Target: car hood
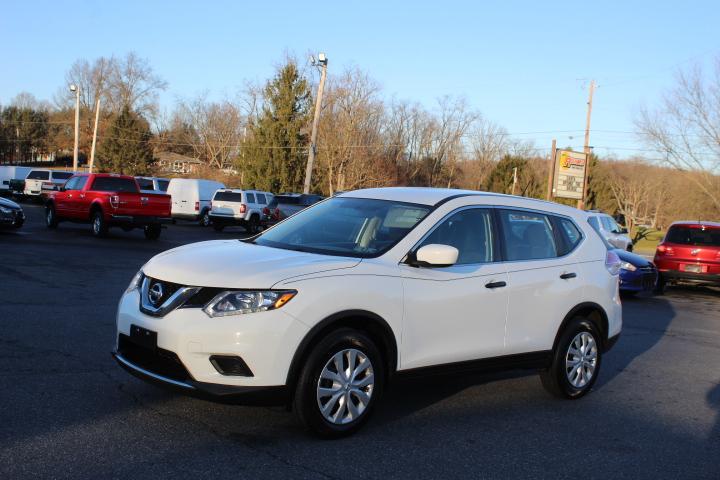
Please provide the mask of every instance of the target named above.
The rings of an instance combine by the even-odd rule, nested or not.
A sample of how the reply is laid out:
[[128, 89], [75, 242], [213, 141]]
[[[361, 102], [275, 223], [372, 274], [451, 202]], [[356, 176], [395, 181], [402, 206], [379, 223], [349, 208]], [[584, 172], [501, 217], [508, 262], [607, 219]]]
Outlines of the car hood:
[[14, 209], [20, 209], [21, 207], [16, 203], [8, 199], [6, 199], [2, 197], [0, 197], [0, 206], [2, 206]]
[[619, 256], [621, 260], [629, 263], [637, 267], [643, 267], [648, 266], [652, 264], [652, 262], [641, 256], [621, 249], [614, 249], [614, 252]]
[[190, 244], [167, 251], [152, 258], [143, 268], [145, 275], [164, 281], [185, 285], [224, 288], [268, 288], [285, 279], [321, 272], [355, 267], [361, 260], [355, 258], [330, 256], [266, 247], [235, 240], [220, 240]]

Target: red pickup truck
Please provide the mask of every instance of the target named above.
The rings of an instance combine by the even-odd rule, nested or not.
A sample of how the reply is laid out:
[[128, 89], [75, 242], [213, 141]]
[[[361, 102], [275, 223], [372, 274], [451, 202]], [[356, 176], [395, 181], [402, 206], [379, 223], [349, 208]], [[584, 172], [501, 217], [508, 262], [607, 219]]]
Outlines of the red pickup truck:
[[161, 234], [161, 224], [171, 222], [171, 197], [166, 194], [141, 193], [134, 177], [130, 176], [110, 174], [77, 174], [72, 177], [57, 191], [50, 192], [46, 204], [46, 223], [48, 228], [56, 228], [59, 222], [67, 221], [91, 224], [94, 237], [103, 237], [110, 226], [117, 226], [127, 231], [135, 228], [142, 228], [147, 239], [156, 240]]

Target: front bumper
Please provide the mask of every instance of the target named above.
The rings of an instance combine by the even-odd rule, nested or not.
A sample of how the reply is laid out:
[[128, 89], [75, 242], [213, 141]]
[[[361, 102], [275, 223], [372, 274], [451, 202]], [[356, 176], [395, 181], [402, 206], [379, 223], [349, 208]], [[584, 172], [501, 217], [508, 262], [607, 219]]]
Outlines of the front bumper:
[[12, 209], [10, 213], [0, 212], [0, 226], [18, 226], [23, 224], [25, 220], [25, 216], [23, 210]]
[[236, 386], [199, 382], [192, 379], [180, 380], [173, 379], [153, 372], [142, 367], [125, 358], [122, 354], [113, 350], [112, 355], [121, 367], [138, 378], [161, 387], [180, 393], [202, 399], [222, 403], [249, 405], [283, 405], [287, 403], [289, 398], [287, 387], [283, 385], [267, 387], [257, 386]]
[[227, 215], [219, 215], [210, 213], [209, 216], [213, 223], [223, 225], [239, 225], [243, 226], [247, 223], [244, 216], [242, 217], [238, 217]]
[[[171, 370], [150, 362], [133, 362], [134, 358], [125, 358], [131, 363], [154, 374], [194, 386], [195, 390], [214, 392], [218, 389], [241, 387], [256, 389], [285, 386], [293, 355], [309, 328], [282, 309], [249, 314], [210, 318], [199, 308], [178, 308], [161, 317], [151, 316], [139, 311], [139, 291], [132, 291], [124, 295], [119, 304], [117, 319], [117, 331], [115, 351], [122, 353], [122, 340], [130, 335], [132, 325], [157, 333], [156, 351], [174, 356], [183, 371]], [[214, 355], [238, 356], [245, 361], [253, 376], [225, 375], [220, 373], [209, 359]]]
[[658, 278], [658, 272], [654, 269], [640, 269], [633, 271], [621, 270], [619, 287], [621, 291], [644, 292], [649, 292], [654, 290], [656, 286]]

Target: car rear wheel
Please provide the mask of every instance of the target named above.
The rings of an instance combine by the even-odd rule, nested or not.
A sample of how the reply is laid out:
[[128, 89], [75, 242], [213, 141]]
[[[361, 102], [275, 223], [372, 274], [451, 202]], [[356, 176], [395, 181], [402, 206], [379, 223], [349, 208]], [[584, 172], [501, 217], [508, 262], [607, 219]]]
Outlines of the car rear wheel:
[[45, 217], [46, 221], [46, 226], [51, 229], [57, 228], [58, 222], [54, 205], [50, 204], [46, 206], [46, 213]]
[[161, 224], [153, 224], [151, 225], [146, 225], [144, 228], [144, 234], [146, 239], [151, 240], [156, 240], [160, 237], [161, 231]]
[[294, 398], [294, 409], [301, 422], [310, 430], [321, 437], [332, 438], [351, 434], [358, 430], [367, 420], [381, 395], [385, 376], [384, 366], [381, 355], [374, 343], [363, 333], [350, 329], [340, 329], [330, 334], [317, 344], [306, 361], [297, 382]]
[[254, 234], [258, 233], [259, 227], [259, 219], [257, 215], [252, 215], [248, 222], [247, 226], [247, 230], [249, 234]]
[[601, 338], [594, 324], [589, 320], [583, 317], [575, 317], [567, 326], [561, 336], [553, 353], [552, 365], [547, 369], [542, 371], [540, 375], [543, 386], [552, 394], [560, 398], [575, 399], [582, 397], [591, 390], [597, 379], [600, 370], [602, 353], [601, 348]]
[[95, 237], [103, 237], [107, 235], [108, 227], [103, 215], [102, 211], [96, 209], [93, 213], [91, 221], [92, 232]]
[[212, 221], [209, 215], [209, 210], [205, 209], [200, 216], [199, 222], [202, 227], [207, 227], [211, 225]]

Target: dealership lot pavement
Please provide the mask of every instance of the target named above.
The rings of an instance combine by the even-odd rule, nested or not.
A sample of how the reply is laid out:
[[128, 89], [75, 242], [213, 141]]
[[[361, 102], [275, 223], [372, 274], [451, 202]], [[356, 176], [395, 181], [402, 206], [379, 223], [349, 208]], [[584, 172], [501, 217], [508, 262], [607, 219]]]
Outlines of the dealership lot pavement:
[[624, 332], [616, 347], [605, 357], [596, 390], [579, 402], [558, 401], [545, 394], [536, 375], [522, 373], [402, 381], [390, 391], [367, 427], [354, 437], [335, 441], [321, 441], [307, 435], [291, 414], [280, 408], [255, 408], [220, 405], [174, 395], [135, 379], [116, 366], [109, 353], [114, 343], [114, 313], [119, 296], [137, 269], [154, 254], [175, 246], [196, 241], [243, 236], [240, 227], [219, 233], [188, 223], [169, 226], [158, 242], [147, 242], [140, 231], [111, 230], [110, 239], [92, 239], [89, 226], [64, 224], [56, 231], [45, 230], [40, 206], [24, 205], [29, 221], [19, 232], [0, 232], [0, 478], [313, 478], [501, 478], [514, 477], [583, 478], [720, 478], [720, 293], [699, 289], [670, 290], [664, 297], [627, 299], [624, 304]]

